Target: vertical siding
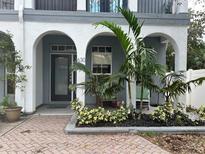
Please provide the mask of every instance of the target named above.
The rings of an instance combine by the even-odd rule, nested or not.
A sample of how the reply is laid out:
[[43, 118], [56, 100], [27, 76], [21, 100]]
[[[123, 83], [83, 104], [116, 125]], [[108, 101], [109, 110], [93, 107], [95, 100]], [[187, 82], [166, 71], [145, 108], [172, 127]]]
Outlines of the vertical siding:
[[76, 11], [77, 9], [77, 0], [36, 0], [36, 9], [39, 10], [55, 10], [70, 11]]
[[166, 13], [167, 14], [171, 13], [172, 8], [173, 0], [138, 0], [138, 12], [141, 13], [149, 13], [164, 14]]
[[0, 0], [0, 9], [14, 9], [14, 0]]

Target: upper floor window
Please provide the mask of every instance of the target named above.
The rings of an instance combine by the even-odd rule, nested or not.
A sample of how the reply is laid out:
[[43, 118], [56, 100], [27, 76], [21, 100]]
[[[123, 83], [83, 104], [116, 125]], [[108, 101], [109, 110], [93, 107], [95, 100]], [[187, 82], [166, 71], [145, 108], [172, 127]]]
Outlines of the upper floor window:
[[138, 12], [141, 13], [147, 13], [162, 14], [171, 14], [172, 12], [173, 0], [138, 0]]
[[0, 9], [14, 9], [14, 0], [0, 0]]
[[35, 0], [36, 2], [36, 9], [39, 10], [50, 10], [65, 11], [76, 11], [77, 9], [77, 0]]
[[110, 75], [108, 74], [112, 74], [112, 47], [108, 46], [95, 46], [93, 47], [92, 48], [92, 70], [93, 74], [100, 75], [105, 74]]
[[114, 13], [118, 12], [118, 7], [122, 7], [127, 8], [127, 0], [87, 0], [87, 11], [94, 12], [116, 12]]

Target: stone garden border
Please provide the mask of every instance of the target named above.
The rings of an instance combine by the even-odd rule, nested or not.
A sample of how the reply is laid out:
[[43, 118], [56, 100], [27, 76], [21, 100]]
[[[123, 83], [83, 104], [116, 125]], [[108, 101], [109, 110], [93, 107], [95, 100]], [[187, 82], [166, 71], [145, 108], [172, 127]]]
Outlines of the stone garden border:
[[205, 126], [191, 127], [84, 127], [82, 128], [76, 127], [77, 118], [75, 114], [74, 114], [65, 129], [65, 133], [72, 134], [91, 134], [110, 133], [143, 133], [150, 132], [168, 134], [205, 134]]

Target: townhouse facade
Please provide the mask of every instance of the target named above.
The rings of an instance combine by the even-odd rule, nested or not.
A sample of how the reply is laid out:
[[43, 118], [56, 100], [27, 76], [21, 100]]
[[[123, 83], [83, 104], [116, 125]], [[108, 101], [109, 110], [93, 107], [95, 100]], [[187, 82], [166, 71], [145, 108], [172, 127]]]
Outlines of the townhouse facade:
[[[181, 71], [186, 70], [187, 56], [187, 31], [189, 23], [188, 8], [188, 0], [0, 0], [0, 31], [4, 33], [10, 32], [13, 36], [12, 40], [17, 50], [21, 51], [22, 56], [25, 64], [32, 67], [26, 73], [28, 81], [25, 84], [25, 90], [16, 89], [15, 99], [18, 104], [23, 107], [25, 113], [33, 113], [37, 107], [43, 104], [62, 104], [67, 103], [76, 98], [85, 103], [89, 104], [93, 104], [95, 99], [91, 96], [86, 96], [83, 89], [79, 89], [75, 92], [71, 92], [68, 88], [69, 84], [83, 82], [87, 79], [83, 72], [69, 73], [69, 67], [76, 61], [86, 64], [92, 71], [95, 75], [104, 74], [111, 74], [117, 72], [120, 66], [123, 62], [124, 56], [120, 43], [110, 30], [104, 27], [95, 28], [94, 23], [105, 20], [114, 22], [122, 26], [123, 29], [128, 31], [128, 24], [118, 12], [118, 7], [123, 7], [129, 9], [134, 12], [140, 21], [144, 23], [141, 34], [147, 44], [153, 47], [157, 52], [157, 60], [162, 64], [166, 64], [166, 52], [168, 41], [172, 45], [175, 51], [175, 71]], [[0, 94], [0, 98], [8, 93], [7, 83], [1, 80], [0, 85], [1, 89]], [[119, 100], [127, 101], [127, 87], [117, 96]], [[132, 84], [132, 88], [133, 96], [132, 100], [134, 107], [136, 104], [136, 85]], [[153, 95], [150, 103], [155, 103], [158, 98]], [[5, 73], [3, 66], [0, 66], [1, 76]]]

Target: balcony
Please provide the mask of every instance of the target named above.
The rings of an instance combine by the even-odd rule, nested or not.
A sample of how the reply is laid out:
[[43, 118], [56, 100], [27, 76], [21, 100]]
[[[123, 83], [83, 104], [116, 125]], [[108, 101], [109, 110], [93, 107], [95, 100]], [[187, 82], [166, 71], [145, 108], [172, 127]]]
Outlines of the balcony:
[[128, 3], [127, 0], [87, 0], [86, 6], [86, 10], [89, 12], [94, 12], [92, 13], [99, 12], [112, 12], [116, 13], [118, 12], [118, 8], [120, 7], [127, 8]]
[[64, 11], [76, 11], [77, 9], [77, 0], [35, 0], [35, 5], [36, 10], [49, 10]]
[[13, 10], [14, 8], [14, 0], [0, 0], [0, 9], [3, 10]]
[[173, 0], [138, 0], [138, 13], [145, 13], [160, 14], [172, 14], [173, 2]]

